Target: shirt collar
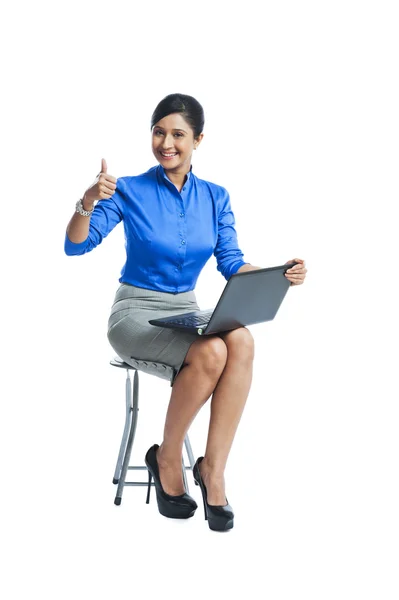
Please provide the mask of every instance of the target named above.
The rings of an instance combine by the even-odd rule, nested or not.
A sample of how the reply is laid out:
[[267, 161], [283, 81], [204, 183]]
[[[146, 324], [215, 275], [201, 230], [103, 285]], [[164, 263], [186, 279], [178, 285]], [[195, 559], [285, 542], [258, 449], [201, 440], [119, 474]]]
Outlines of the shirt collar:
[[[167, 180], [167, 182], [172, 183], [170, 184], [175, 185], [171, 181], [167, 176], [164, 169], [161, 164], [158, 165], [159, 171], [162, 174], [163, 178]], [[188, 173], [187, 174], [187, 179], [186, 183], [189, 182], [190, 179], [192, 174], [192, 165], [190, 165], [190, 169]]]

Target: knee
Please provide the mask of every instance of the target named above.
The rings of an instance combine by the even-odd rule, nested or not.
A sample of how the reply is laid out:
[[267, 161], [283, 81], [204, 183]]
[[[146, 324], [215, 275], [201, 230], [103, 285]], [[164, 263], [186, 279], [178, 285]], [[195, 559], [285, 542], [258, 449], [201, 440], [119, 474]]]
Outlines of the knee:
[[195, 354], [194, 359], [196, 364], [205, 372], [207, 376], [213, 379], [219, 379], [225, 367], [227, 360], [227, 350], [226, 345], [222, 339], [216, 336], [200, 340], [195, 350]]
[[229, 359], [236, 359], [242, 362], [253, 362], [255, 353], [255, 348], [254, 339], [250, 331], [243, 326], [228, 333], [225, 339], [228, 352]]

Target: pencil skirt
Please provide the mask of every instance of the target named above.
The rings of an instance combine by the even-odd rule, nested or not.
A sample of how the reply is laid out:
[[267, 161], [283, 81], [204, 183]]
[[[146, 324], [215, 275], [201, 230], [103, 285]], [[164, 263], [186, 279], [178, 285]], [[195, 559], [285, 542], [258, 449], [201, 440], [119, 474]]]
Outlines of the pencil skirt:
[[183, 292], [176, 294], [142, 288], [133, 285], [122, 283], [117, 290], [108, 321], [108, 339], [112, 347], [120, 358], [134, 368], [170, 381], [172, 387], [176, 377], [182, 366], [187, 353], [192, 343], [198, 338], [199, 334], [151, 325], [148, 320], [199, 310], [194, 291]]

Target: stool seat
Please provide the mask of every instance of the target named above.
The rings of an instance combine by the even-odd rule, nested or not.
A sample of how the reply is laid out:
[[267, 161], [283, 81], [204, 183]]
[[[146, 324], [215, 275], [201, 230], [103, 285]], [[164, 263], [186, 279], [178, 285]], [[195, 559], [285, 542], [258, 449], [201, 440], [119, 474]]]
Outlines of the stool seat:
[[[117, 506], [121, 504], [124, 486], [148, 486], [148, 482], [126, 481], [127, 470], [147, 470], [147, 466], [129, 466], [130, 458], [137, 425], [139, 397], [139, 370], [146, 372], [171, 381], [173, 379], [175, 371], [173, 367], [160, 363], [139, 360], [132, 357], [132, 361], [136, 366], [127, 363], [117, 356], [110, 360], [110, 365], [119, 368], [125, 369], [126, 373], [125, 399], [126, 411], [126, 415], [124, 429], [113, 480], [113, 483], [118, 485], [116, 496], [114, 502]], [[186, 470], [192, 470], [194, 466], [195, 461], [188, 435], [186, 435], [184, 442], [189, 463], [186, 467], [182, 456], [182, 470], [184, 483], [187, 493], [189, 492], [186, 474]], [[133, 393], [131, 383], [130, 370], [134, 370], [133, 387]], [[150, 485], [155, 485], [153, 481]]]
[[116, 356], [110, 362], [111, 365], [122, 368], [127, 368], [144, 372], [150, 375], [154, 375], [163, 379], [170, 381], [171, 385], [177, 370], [170, 365], [155, 361], [147, 361], [131, 357], [131, 364], [125, 363], [120, 357]]
[[133, 369], [133, 367], [118, 357], [114, 357], [110, 362], [111, 365], [114, 366], [127, 369]]

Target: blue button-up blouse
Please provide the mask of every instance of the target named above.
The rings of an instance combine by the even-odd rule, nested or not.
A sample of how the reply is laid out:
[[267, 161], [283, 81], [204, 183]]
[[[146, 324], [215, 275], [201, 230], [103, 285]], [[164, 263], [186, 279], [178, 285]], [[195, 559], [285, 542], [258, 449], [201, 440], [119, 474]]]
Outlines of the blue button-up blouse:
[[162, 166], [158, 165], [140, 175], [117, 178], [117, 187], [112, 197], [101, 201], [96, 205], [91, 217], [88, 238], [80, 243], [73, 243], [66, 235], [64, 248], [67, 255], [79, 255], [91, 251], [103, 240], [120, 221], [124, 223], [126, 258], [119, 281], [148, 289], [173, 293], [187, 292], [194, 289], [200, 272], [213, 253], [216, 257], [218, 269], [227, 280], [244, 264], [243, 255], [239, 247], [235, 227], [235, 220], [227, 190], [219, 185], [200, 179], [190, 171], [180, 193], [167, 176]]

